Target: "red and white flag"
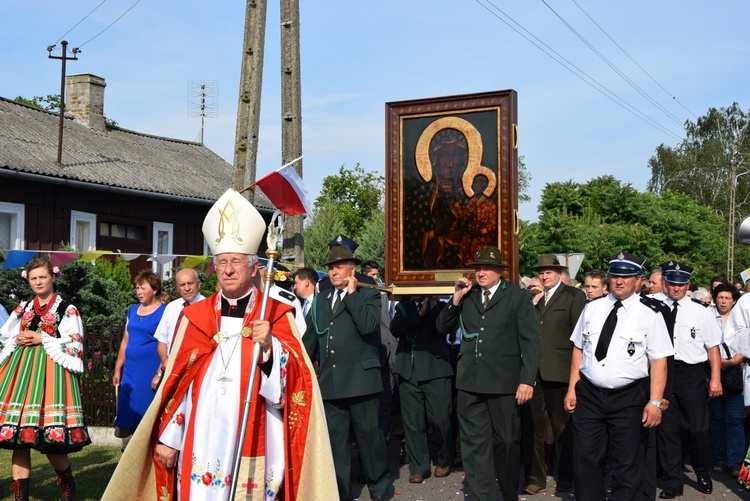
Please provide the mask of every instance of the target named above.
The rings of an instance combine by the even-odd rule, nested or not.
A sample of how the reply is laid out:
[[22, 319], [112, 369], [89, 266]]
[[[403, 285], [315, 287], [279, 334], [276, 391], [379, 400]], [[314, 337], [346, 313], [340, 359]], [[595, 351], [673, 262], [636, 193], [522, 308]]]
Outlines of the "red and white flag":
[[310, 212], [309, 196], [306, 188], [302, 180], [296, 172], [292, 165], [303, 157], [300, 157], [258, 180], [251, 185], [257, 185], [264, 193], [274, 206], [286, 214], [292, 216]]

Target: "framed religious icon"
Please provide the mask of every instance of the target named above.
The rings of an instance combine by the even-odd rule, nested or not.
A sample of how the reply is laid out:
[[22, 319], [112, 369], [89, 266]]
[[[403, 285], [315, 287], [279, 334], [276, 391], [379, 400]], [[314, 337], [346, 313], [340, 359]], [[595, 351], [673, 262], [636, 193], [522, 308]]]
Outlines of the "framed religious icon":
[[386, 282], [398, 288], [416, 286], [452, 287], [456, 279], [474, 273], [470, 263], [483, 246], [491, 245], [500, 248], [503, 262], [509, 266], [503, 274], [515, 283], [518, 279], [517, 106], [517, 93], [511, 90], [475, 94], [386, 103]]

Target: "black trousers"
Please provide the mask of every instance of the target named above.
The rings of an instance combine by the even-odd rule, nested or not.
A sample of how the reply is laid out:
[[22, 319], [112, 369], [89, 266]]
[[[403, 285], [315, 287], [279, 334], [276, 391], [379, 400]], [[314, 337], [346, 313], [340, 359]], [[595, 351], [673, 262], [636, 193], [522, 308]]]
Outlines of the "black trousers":
[[546, 471], [544, 461], [544, 415], [546, 411], [551, 424], [555, 446], [557, 469], [557, 484], [572, 482], [573, 477], [572, 468], [572, 436], [569, 413], [564, 409], [564, 400], [568, 387], [568, 383], [548, 382], [543, 380], [538, 374], [531, 400], [522, 407], [523, 457], [526, 483], [546, 487]]
[[605, 472], [605, 461], [608, 450], [613, 469], [611, 501], [630, 500], [643, 497], [644, 459], [644, 444], [647, 434], [641, 423], [643, 410], [648, 400], [645, 384], [637, 384], [622, 391], [609, 394], [603, 393], [582, 377], [576, 385], [577, 404], [572, 416], [573, 434], [573, 457], [575, 497], [577, 501], [601, 501], [606, 499], [604, 482]]
[[683, 452], [682, 443], [683, 430], [686, 436], [685, 446], [690, 457], [693, 469], [698, 476], [704, 477], [709, 475], [709, 467], [712, 462], [712, 448], [710, 436], [710, 422], [707, 404], [707, 389], [706, 372], [703, 364], [686, 364], [676, 360], [674, 366], [673, 392], [671, 396], [669, 408], [663, 413], [662, 422], [657, 429], [659, 460], [665, 474], [669, 479], [667, 485], [678, 490], [683, 488], [684, 478], [682, 467]]

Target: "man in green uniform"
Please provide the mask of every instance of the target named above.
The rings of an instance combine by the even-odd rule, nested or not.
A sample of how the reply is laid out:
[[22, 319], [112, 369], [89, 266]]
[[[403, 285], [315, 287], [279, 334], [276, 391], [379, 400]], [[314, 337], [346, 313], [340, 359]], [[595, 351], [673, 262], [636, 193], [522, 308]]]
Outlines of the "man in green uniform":
[[353, 429], [371, 499], [375, 501], [387, 499], [389, 480], [385, 439], [378, 425], [379, 398], [383, 388], [380, 373], [380, 328], [381, 300], [378, 292], [370, 288], [360, 288], [354, 275], [355, 267], [360, 262], [348, 247], [340, 245], [331, 247], [326, 264], [332, 287], [315, 295], [303, 342], [310, 358], [319, 360], [318, 380], [325, 409], [340, 499], [347, 501], [352, 499], [350, 477], [351, 459], [349, 437], [349, 429]]
[[454, 454], [451, 421], [452, 406], [451, 401], [451, 378], [453, 374], [445, 336], [436, 331], [435, 322], [439, 313], [446, 305], [434, 296], [404, 300], [398, 303], [390, 328], [393, 335], [399, 339], [394, 369], [399, 378], [400, 403], [406, 442], [409, 453], [409, 483], [422, 483], [430, 474], [430, 458], [427, 434], [427, 422], [432, 426], [434, 437], [438, 445], [435, 470], [435, 477], [444, 477], [450, 474]]
[[518, 494], [520, 454], [520, 407], [531, 398], [538, 369], [540, 350], [540, 330], [534, 306], [528, 293], [503, 278], [501, 274], [505, 265], [498, 247], [487, 246], [482, 248], [470, 266], [475, 267], [476, 285], [462, 277], [457, 283], [453, 297], [437, 318], [436, 324], [439, 331], [446, 334], [461, 326], [462, 340], [457, 367], [458, 411], [461, 447], [467, 483], [476, 501], [496, 501], [496, 477], [505, 500], [516, 499]]

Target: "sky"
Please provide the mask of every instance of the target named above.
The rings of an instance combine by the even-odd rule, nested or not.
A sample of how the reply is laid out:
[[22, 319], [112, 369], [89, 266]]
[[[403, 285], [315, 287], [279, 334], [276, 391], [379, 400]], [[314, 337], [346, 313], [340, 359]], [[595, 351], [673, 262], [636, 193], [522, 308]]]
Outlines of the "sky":
[[[532, 202], [520, 204], [520, 218], [535, 221], [541, 193], [547, 182], [582, 181], [609, 174], [643, 192], [650, 176], [648, 162], [659, 145], [677, 146], [684, 137], [684, 123], [737, 101], [742, 109], [750, 107], [750, 35], [745, 24], [750, 17], [750, 2], [735, 0], [712, 2], [688, 0], [632, 0], [625, 2], [582, 0], [386, 0], [379, 2], [332, 0], [300, 0], [303, 155], [304, 180], [313, 198], [319, 194], [324, 176], [337, 174], [341, 165], [350, 169], [359, 163], [365, 170], [385, 175], [385, 106], [387, 102], [511, 89], [518, 93], [519, 151], [532, 178], [529, 193]], [[205, 81], [212, 89], [216, 115], [205, 120], [204, 144], [232, 164], [245, 8], [245, 1], [143, 0], [70, 0], [63, 2], [12, 0], [5, 2], [0, 22], [3, 49], [0, 59], [0, 96], [8, 98], [42, 96], [59, 93], [61, 64], [48, 58], [47, 46], [58, 44], [52, 55], [61, 55], [61, 37], [82, 50], [77, 61], [67, 62], [67, 74], [91, 73], [106, 79], [104, 114], [122, 127], [144, 133], [192, 141], [200, 136], [200, 119], [190, 113], [196, 98], [190, 93], [190, 82]], [[281, 165], [280, 2], [268, 2], [257, 174], [261, 176]]]

